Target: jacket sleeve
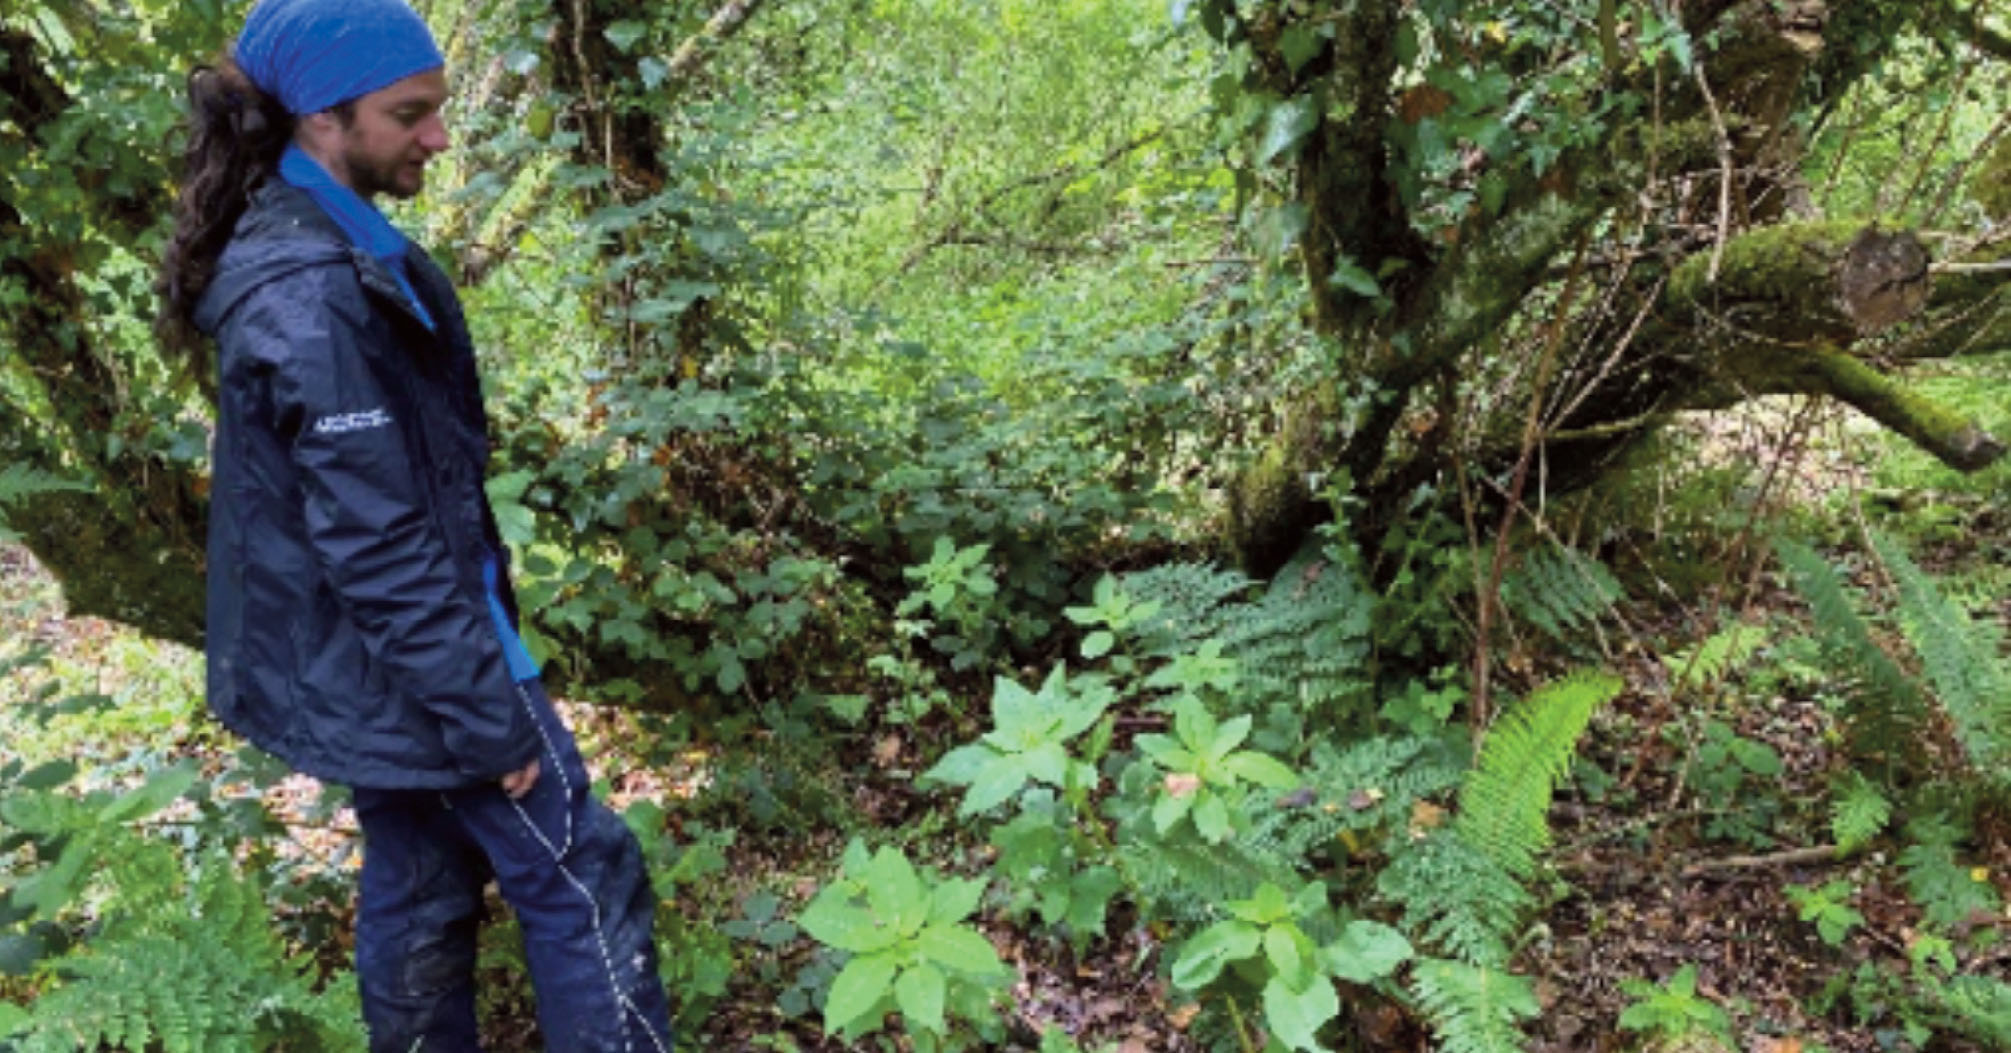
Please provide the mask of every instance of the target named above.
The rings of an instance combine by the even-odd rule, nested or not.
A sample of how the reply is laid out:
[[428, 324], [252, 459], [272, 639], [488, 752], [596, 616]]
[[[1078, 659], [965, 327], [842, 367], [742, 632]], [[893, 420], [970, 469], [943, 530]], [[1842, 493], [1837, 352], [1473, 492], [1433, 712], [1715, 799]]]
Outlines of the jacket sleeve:
[[245, 306], [245, 332], [273, 361], [274, 419], [288, 436], [300, 486], [305, 532], [322, 571], [359, 629], [369, 653], [389, 670], [394, 683], [435, 718], [454, 765], [472, 781], [487, 781], [519, 769], [538, 753], [543, 742], [519, 686], [511, 677], [479, 584], [459, 574], [424, 475], [431, 470], [407, 438], [414, 421], [400, 421], [413, 401], [388, 388], [403, 384], [399, 348], [370, 351], [366, 300], [347, 267], [323, 267], [260, 290]]

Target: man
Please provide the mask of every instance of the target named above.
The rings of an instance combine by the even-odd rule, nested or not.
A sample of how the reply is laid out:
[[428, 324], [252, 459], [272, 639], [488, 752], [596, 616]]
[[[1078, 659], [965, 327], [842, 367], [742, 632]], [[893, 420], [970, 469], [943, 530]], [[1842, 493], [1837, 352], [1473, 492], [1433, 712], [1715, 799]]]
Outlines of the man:
[[441, 55], [424, 22], [400, 0], [262, 0], [251, 12], [229, 58], [192, 76], [188, 169], [163, 270], [164, 334], [196, 330], [215, 337], [217, 397], [208, 578], [208, 699], [223, 722], [307, 774], [351, 786], [365, 844], [357, 927], [357, 969], [372, 1051], [475, 1052], [474, 939], [485, 883], [493, 877], [521, 923], [548, 1050], [658, 1052], [671, 1048], [669, 1015], [651, 938], [652, 895], [634, 835], [588, 792], [589, 776], [518, 638], [504, 551], [482, 488], [488, 441], [473, 352], [458, 300], [445, 276], [370, 204], [378, 196], [409, 198], [422, 190], [426, 163], [450, 145], [441, 110], [449, 94]]

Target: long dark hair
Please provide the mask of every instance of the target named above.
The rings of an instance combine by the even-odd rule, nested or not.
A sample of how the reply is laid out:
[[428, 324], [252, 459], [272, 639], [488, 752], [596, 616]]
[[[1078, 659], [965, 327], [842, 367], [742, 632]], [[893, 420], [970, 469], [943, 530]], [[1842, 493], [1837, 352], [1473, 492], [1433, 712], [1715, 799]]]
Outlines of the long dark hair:
[[227, 55], [194, 69], [188, 79], [188, 127], [180, 191], [174, 208], [174, 228], [164, 252], [155, 288], [162, 301], [154, 329], [168, 358], [189, 373], [206, 394], [214, 395], [207, 342], [191, 321], [195, 307], [214, 275], [216, 264], [253, 192], [273, 174], [294, 130], [294, 119], [279, 102], [259, 90]]

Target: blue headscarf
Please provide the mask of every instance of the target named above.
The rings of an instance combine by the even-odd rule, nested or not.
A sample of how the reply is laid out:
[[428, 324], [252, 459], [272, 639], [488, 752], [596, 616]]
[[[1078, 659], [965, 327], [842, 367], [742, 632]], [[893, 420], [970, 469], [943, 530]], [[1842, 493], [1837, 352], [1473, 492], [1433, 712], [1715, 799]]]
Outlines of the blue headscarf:
[[260, 0], [250, 13], [233, 50], [236, 63], [260, 90], [278, 99], [292, 115], [312, 114], [390, 85], [409, 76], [444, 66], [443, 56], [424, 21], [404, 0]]

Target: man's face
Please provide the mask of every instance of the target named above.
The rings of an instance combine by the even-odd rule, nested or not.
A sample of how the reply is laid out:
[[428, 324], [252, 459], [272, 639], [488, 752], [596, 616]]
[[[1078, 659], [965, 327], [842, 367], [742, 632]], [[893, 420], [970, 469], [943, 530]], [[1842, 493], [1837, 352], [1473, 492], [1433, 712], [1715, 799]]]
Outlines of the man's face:
[[381, 193], [402, 199], [416, 195], [424, 185], [423, 167], [432, 156], [449, 148], [449, 138], [441, 111], [449, 92], [444, 72], [435, 70], [416, 74], [354, 100], [353, 113], [342, 126], [338, 152], [342, 171], [333, 173], [366, 199]]

